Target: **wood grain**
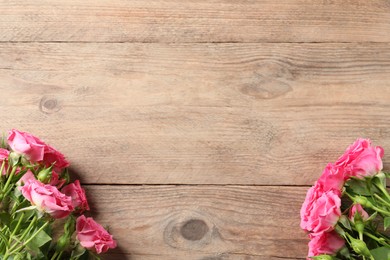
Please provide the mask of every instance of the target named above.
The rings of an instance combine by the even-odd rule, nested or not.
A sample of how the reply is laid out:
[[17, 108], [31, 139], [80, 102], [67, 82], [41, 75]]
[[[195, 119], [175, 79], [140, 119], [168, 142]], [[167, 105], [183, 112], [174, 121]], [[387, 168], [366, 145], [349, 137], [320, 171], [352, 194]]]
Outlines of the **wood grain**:
[[[109, 224], [110, 231], [119, 242], [119, 248], [111, 253], [131, 254], [130, 260], [145, 259], [203, 259], [301, 259], [307, 254], [306, 244], [308, 241], [303, 231], [299, 229], [299, 209], [305, 196], [306, 188], [288, 187], [251, 187], [229, 186], [172, 186], [94, 186], [87, 186], [87, 197], [94, 200], [92, 209], [96, 219], [103, 224]], [[119, 259], [112, 255], [109, 259]]]
[[356, 0], [352, 1], [338, 0], [316, 0], [312, 1], [298, 0], [264, 0], [258, 1], [238, 0], [159, 0], [153, 1], [129, 0], [72, 0], [66, 1], [22, 0], [10, 1], [2, 0], [0, 4], [0, 42], [12, 41], [109, 42], [390, 42], [390, 3], [386, 0]]
[[[33, 133], [64, 152], [73, 164], [73, 170], [87, 183], [150, 184], [239, 184], [275, 185], [311, 185], [328, 162], [335, 161], [348, 145], [361, 136], [370, 138], [378, 145], [390, 147], [388, 114], [390, 93], [390, 44], [155, 44], [9, 43], [0, 45], [0, 104], [2, 129], [19, 128]], [[390, 157], [385, 153], [385, 168], [389, 168]]]

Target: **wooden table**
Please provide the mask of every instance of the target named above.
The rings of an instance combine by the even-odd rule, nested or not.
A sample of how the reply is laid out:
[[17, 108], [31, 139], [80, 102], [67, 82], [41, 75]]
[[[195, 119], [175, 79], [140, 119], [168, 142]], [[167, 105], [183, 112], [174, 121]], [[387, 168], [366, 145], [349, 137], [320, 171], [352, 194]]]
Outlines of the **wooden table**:
[[[307, 189], [321, 173], [327, 162], [334, 161], [356, 137], [368, 137], [390, 151], [390, 2], [386, 0], [313, 0], [258, 0], [155, 0], [52, 0], [2, 0], [0, 4], [0, 124], [3, 131], [13, 128], [31, 132], [64, 152], [72, 163], [72, 172], [85, 184], [95, 219], [109, 226], [120, 246], [106, 259], [195, 259], [199, 260], [252, 259], [301, 259], [306, 256], [308, 239], [299, 226], [299, 210]], [[385, 169], [390, 167], [390, 155], [385, 155]]]

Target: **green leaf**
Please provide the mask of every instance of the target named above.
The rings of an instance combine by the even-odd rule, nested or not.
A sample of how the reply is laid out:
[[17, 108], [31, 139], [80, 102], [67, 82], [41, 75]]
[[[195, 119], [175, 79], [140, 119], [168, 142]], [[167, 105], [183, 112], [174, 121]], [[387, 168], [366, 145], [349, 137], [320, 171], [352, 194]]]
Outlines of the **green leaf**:
[[27, 245], [31, 250], [38, 251], [40, 247], [44, 245], [48, 242], [52, 240], [52, 238], [43, 230], [41, 230]]
[[390, 217], [385, 217], [384, 220], [384, 230], [386, 230], [389, 226], [390, 228]]
[[351, 179], [345, 184], [348, 186], [347, 189], [349, 192], [351, 191], [356, 194], [366, 196], [371, 196], [373, 192], [377, 192], [378, 194], [379, 190], [376, 187], [372, 185], [371, 188], [371, 193], [367, 188], [367, 184], [365, 180], [355, 179]]
[[374, 249], [370, 251], [373, 256], [375, 260], [379, 260], [390, 259], [390, 248], [384, 247], [380, 247], [375, 249]]
[[347, 216], [343, 215], [339, 218], [339, 221], [343, 226], [349, 230], [352, 230], [349, 219], [348, 220]]

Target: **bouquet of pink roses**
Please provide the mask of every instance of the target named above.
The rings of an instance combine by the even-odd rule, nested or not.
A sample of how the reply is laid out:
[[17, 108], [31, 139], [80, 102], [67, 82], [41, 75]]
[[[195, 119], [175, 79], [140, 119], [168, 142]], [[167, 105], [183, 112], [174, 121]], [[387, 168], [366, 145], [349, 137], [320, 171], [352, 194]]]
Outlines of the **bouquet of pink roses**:
[[78, 180], [71, 183], [67, 168], [69, 164], [63, 154], [31, 134], [15, 130], [10, 130], [7, 138], [2, 138], [0, 152], [0, 259], [53, 259], [85, 259], [92, 258], [99, 259], [98, 254], [105, 252], [110, 248], [116, 247], [116, 242], [105, 229], [91, 218], [83, 215], [89, 208], [85, 193]]
[[383, 166], [382, 159], [384, 152], [383, 148], [378, 146], [372, 146], [368, 139], [359, 139], [346, 150], [346, 151], [334, 164], [329, 163], [318, 180], [308, 191], [301, 209], [301, 228], [309, 232], [309, 248], [308, 259], [365, 259], [390, 260], [390, 238], [386, 231], [390, 224], [390, 196], [386, 187], [386, 180], [390, 175], [382, 171]]

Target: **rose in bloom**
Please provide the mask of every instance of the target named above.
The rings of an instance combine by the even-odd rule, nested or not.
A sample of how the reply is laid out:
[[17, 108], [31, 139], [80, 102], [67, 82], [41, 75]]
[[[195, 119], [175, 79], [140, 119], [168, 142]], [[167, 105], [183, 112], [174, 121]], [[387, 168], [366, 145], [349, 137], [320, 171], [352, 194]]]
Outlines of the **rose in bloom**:
[[98, 254], [106, 252], [110, 248], [116, 248], [116, 241], [112, 237], [101, 225], [96, 222], [91, 218], [87, 218], [83, 215], [77, 219], [76, 224], [76, 230], [77, 238], [82, 246], [88, 249], [96, 251]]
[[25, 184], [20, 189], [24, 197], [32, 203], [30, 204], [37, 206], [37, 209], [41, 211], [49, 214], [55, 218], [63, 218], [69, 215], [73, 210], [72, 201], [71, 197], [67, 196], [59, 191], [56, 187], [50, 185], [46, 185], [42, 183], [37, 180], [30, 178], [32, 179], [27, 180]]
[[332, 232], [322, 232], [313, 234], [309, 234], [309, 236], [311, 240], [308, 245], [309, 245], [309, 251], [308, 256], [311, 257], [320, 255], [325, 254], [331, 255], [335, 254], [344, 246], [345, 242], [335, 231], [330, 231]]
[[58, 151], [52, 147], [46, 144], [38, 138], [28, 133], [20, 131], [14, 129], [9, 132], [8, 139], [8, 143], [12, 150], [16, 152], [25, 156], [29, 160], [33, 162], [37, 162], [42, 163], [46, 166], [50, 166], [51, 164], [55, 163], [55, 169], [60, 170], [70, 165], [66, 160], [63, 154]]
[[9, 157], [9, 151], [7, 149], [1, 148], [0, 149], [0, 168], [1, 166], [4, 161], [6, 162], [4, 166], [2, 174], [5, 175], [6, 173], [8, 157]]
[[82, 212], [86, 210], [89, 210], [89, 206], [86, 198], [85, 191], [81, 186], [79, 180], [77, 180], [73, 183], [71, 183], [65, 186], [62, 190], [62, 192], [66, 195], [71, 197], [72, 199], [72, 204], [74, 208], [77, 208]]
[[51, 177], [50, 182], [49, 184], [53, 186], [56, 186], [59, 190], [66, 182], [66, 180], [61, 178], [60, 177], [59, 173], [58, 175], [53, 169]]
[[33, 173], [29, 170], [27, 170], [27, 171], [18, 182], [19, 185], [23, 185], [29, 182], [30, 181], [35, 181], [36, 179]]
[[357, 213], [361, 216], [362, 220], [367, 220], [369, 217], [368, 213], [366, 212], [360, 204], [355, 204], [350, 208], [349, 215], [349, 219], [353, 222], [354, 222], [354, 218], [356, 213]]
[[335, 225], [338, 221], [341, 214], [340, 206], [341, 206], [340, 192], [332, 190], [327, 191], [323, 191], [320, 185], [317, 182], [314, 186], [309, 189], [307, 193], [306, 198], [302, 206], [300, 213], [301, 217], [301, 221], [300, 225], [302, 229], [315, 233], [329, 231], [333, 230]]
[[321, 176], [318, 180], [318, 184], [321, 185], [322, 189], [325, 191], [333, 190], [342, 192], [341, 191], [345, 181], [344, 178], [344, 171], [342, 168], [334, 166], [333, 164], [329, 163], [324, 170]]
[[360, 138], [354, 142], [336, 162], [336, 166], [344, 168], [345, 172], [344, 178], [347, 179], [354, 176], [360, 178], [373, 176], [383, 169], [383, 165], [382, 160], [384, 153], [383, 147], [377, 146], [371, 146], [370, 140]]

